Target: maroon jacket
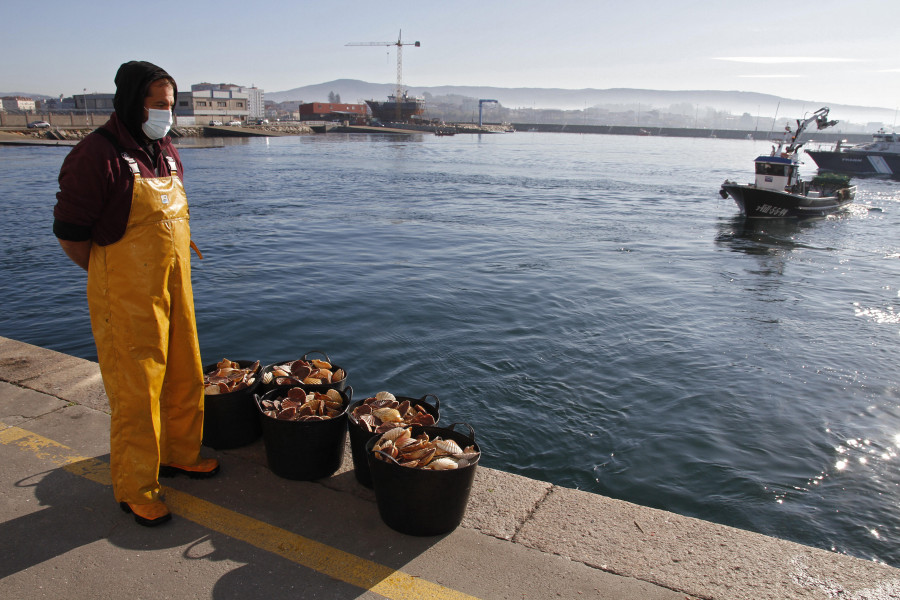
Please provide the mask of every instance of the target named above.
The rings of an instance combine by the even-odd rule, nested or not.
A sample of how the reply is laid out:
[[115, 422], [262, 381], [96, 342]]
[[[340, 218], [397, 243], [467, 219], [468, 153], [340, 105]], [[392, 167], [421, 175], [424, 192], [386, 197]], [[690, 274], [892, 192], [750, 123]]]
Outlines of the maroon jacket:
[[[59, 190], [54, 211], [54, 233], [58, 238], [71, 241], [92, 241], [100, 245], [108, 245], [117, 241], [124, 235], [130, 213], [134, 176], [111, 142], [99, 133], [93, 132], [77, 144], [65, 159], [59, 174]], [[142, 178], [167, 177], [170, 173], [162, 152], [176, 160], [178, 175], [183, 181], [183, 170], [179, 155], [169, 136], [154, 142], [156, 161], [136, 142], [114, 113], [103, 127], [113, 133], [124, 150], [138, 162]]]

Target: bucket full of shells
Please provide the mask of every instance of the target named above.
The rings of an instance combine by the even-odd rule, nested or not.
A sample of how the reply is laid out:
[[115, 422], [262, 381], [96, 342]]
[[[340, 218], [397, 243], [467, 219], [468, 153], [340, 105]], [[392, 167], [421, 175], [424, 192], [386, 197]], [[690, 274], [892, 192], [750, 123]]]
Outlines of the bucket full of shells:
[[339, 391], [333, 389], [326, 392], [309, 392], [299, 387], [281, 386], [256, 399], [269, 468], [278, 476], [294, 480], [316, 480], [332, 475], [341, 465], [347, 432], [347, 412], [352, 396], [352, 386]]
[[[264, 367], [261, 377], [262, 383], [261, 393], [266, 393], [278, 386], [299, 386], [309, 391], [317, 391], [324, 392], [330, 389], [344, 390], [347, 383], [347, 372], [339, 366], [334, 364], [325, 352], [318, 350], [311, 350], [298, 359], [279, 362]], [[320, 355], [324, 358], [310, 358], [312, 354]]]
[[372, 483], [365, 445], [370, 439], [398, 426], [408, 427], [413, 425], [432, 426], [439, 421], [440, 400], [435, 394], [428, 394], [418, 399], [401, 396], [396, 397], [389, 392], [383, 391], [372, 397], [350, 404], [348, 422], [350, 444], [355, 476], [359, 483], [371, 489]]
[[260, 383], [260, 361], [234, 360], [223, 359], [217, 363], [204, 366], [204, 420], [202, 444], [218, 450], [235, 448], [247, 445], [258, 439], [262, 433], [257, 410], [254, 401], [254, 396]]
[[[366, 444], [367, 456], [379, 513], [386, 525], [404, 534], [419, 536], [438, 535], [452, 531], [460, 524], [464, 515], [481, 452], [474, 438], [474, 430], [467, 424], [455, 423], [446, 428], [416, 426], [395, 428], [369, 440]], [[457, 425], [463, 425], [469, 429], [468, 434], [454, 430]]]

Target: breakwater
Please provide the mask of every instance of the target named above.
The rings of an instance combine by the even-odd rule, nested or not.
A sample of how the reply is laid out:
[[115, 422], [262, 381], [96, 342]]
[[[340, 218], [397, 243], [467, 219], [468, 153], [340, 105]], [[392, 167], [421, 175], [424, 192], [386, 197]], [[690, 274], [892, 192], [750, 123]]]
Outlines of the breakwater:
[[[511, 123], [517, 132], [573, 133], [586, 134], [626, 135], [644, 136], [735, 139], [757, 140], [768, 141], [780, 137], [781, 131], [740, 130], [728, 129], [654, 127], [614, 125], [543, 124], [527, 123]], [[815, 141], [833, 143], [843, 139], [853, 144], [871, 140], [871, 134], [831, 132], [819, 131], [804, 137]]]

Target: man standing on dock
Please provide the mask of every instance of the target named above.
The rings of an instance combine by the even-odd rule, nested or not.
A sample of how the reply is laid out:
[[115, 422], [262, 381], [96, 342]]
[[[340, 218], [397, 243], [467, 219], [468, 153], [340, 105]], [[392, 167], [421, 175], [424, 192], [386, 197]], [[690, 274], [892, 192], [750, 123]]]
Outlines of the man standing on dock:
[[182, 474], [197, 478], [211, 477], [220, 470], [217, 460], [200, 458], [203, 418], [203, 379], [191, 284], [189, 212], [182, 177], [181, 159], [167, 134], [172, 124], [177, 87], [173, 78], [161, 68], [145, 61], [123, 63], [116, 74], [115, 111], [107, 122], [80, 142], [66, 158], [60, 172], [53, 230], [67, 256], [88, 272], [87, 295], [98, 359], [111, 410], [111, 474], [116, 501], [142, 525], [156, 526], [172, 519], [160, 495], [159, 476]]

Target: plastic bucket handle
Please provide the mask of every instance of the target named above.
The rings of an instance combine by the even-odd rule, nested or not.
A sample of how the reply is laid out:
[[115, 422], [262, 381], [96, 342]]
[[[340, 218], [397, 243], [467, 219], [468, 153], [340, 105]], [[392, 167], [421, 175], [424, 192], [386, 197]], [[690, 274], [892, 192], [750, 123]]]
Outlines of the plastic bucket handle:
[[396, 464], [399, 466], [402, 466], [395, 458], [384, 452], [380, 450], [376, 450], [375, 453], [380, 454], [387, 459]]
[[308, 355], [312, 353], [318, 353], [324, 356], [326, 360], [326, 362], [333, 364], [330, 358], [327, 354], [326, 352], [319, 350], [311, 350], [305, 354], [301, 357], [302, 360], [307, 361], [308, 359]]
[[474, 443], [475, 439], [475, 434], [474, 430], [470, 424], [463, 422], [457, 422], [449, 425], [444, 428], [454, 431], [455, 425], [464, 425], [470, 430], [468, 435]]
[[433, 405], [439, 413], [440, 407], [440, 401], [437, 395], [429, 393], [430, 394], [426, 394], [419, 399], [419, 402], [425, 402], [426, 398], [433, 397], [434, 399], [434, 403]]

